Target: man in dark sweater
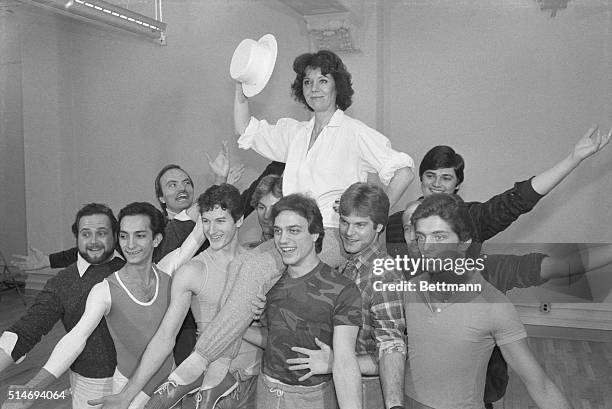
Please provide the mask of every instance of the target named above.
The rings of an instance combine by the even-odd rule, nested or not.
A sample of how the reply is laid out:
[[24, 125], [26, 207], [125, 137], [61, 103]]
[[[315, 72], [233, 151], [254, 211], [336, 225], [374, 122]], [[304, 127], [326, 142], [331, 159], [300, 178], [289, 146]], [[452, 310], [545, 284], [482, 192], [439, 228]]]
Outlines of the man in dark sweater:
[[[72, 230], [76, 238], [78, 252], [77, 261], [50, 279], [26, 313], [0, 336], [0, 373], [14, 362], [20, 363], [28, 353], [53, 327], [60, 319], [67, 333], [75, 326], [83, 314], [87, 297], [92, 287], [123, 266], [125, 262], [115, 251], [115, 240], [117, 228], [117, 221], [111, 209], [102, 204], [91, 203], [78, 210]], [[88, 408], [87, 401], [108, 394], [112, 389], [112, 378], [116, 365], [116, 357], [114, 345], [107, 328], [106, 323], [103, 319], [88, 340], [85, 348], [71, 367], [70, 378], [73, 397], [73, 408]]]

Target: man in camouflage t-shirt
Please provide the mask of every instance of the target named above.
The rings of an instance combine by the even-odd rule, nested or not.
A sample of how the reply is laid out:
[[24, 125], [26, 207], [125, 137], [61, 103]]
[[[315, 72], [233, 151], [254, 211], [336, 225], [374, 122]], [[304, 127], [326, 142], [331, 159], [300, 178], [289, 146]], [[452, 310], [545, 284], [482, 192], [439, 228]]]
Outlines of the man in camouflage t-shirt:
[[[264, 408], [311, 409], [336, 407], [336, 397], [341, 408], [361, 408], [361, 381], [359, 367], [354, 353], [357, 334], [361, 323], [361, 302], [359, 292], [355, 284], [321, 261], [318, 256], [321, 248], [324, 231], [320, 212], [315, 201], [305, 196], [294, 194], [283, 198], [274, 205], [272, 212], [274, 223], [274, 240], [287, 268], [277, 283], [267, 294], [266, 312], [262, 321], [266, 336], [262, 374], [259, 378], [257, 393], [257, 407]], [[312, 349], [317, 347], [317, 340], [334, 345], [333, 375], [311, 375], [305, 371], [289, 371], [286, 360], [299, 355], [290, 348], [295, 346]], [[245, 339], [250, 339], [249, 333], [256, 337], [257, 329], [250, 327]]]

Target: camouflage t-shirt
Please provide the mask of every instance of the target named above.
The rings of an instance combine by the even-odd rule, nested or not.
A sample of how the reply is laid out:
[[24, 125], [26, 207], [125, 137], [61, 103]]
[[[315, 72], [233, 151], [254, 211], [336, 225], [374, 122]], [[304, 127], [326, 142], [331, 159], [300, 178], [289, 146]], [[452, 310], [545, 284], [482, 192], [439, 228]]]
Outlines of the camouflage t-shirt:
[[292, 278], [286, 270], [279, 280], [267, 295], [266, 311], [262, 322], [268, 329], [267, 343], [263, 358], [263, 373], [286, 384], [312, 386], [331, 380], [332, 374], [315, 375], [302, 382], [297, 380], [309, 371], [306, 370], [290, 371], [286, 359], [302, 356], [290, 349], [295, 346], [316, 350], [320, 349], [315, 343], [315, 337], [332, 347], [334, 326], [345, 325], [360, 327], [362, 322], [361, 313], [361, 298], [358, 288], [353, 282], [322, 262], [309, 273], [299, 278]]

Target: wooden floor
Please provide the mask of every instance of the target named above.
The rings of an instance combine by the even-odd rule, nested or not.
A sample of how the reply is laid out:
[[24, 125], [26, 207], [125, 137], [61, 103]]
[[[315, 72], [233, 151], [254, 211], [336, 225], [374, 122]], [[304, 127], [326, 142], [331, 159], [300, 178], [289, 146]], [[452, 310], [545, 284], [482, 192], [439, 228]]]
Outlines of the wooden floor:
[[[539, 338], [530, 338], [529, 343], [535, 355], [556, 384], [564, 391], [576, 409], [612, 409], [612, 343]], [[25, 383], [39, 370], [46, 360], [57, 341], [64, 333], [63, 327], [59, 323], [46, 338], [30, 353], [25, 361], [8, 369], [5, 373], [0, 374], [0, 402], [4, 401], [8, 385]], [[505, 398], [495, 404], [495, 409], [531, 409], [536, 407], [528, 395], [524, 386], [518, 377], [511, 373], [509, 387]], [[25, 308], [14, 291], [0, 293], [0, 332], [25, 312]], [[71, 408], [70, 403], [67, 399], [63, 401], [52, 401], [38, 402], [33, 408], [58, 409]], [[50, 389], [61, 391], [68, 387], [68, 378], [64, 375]]]

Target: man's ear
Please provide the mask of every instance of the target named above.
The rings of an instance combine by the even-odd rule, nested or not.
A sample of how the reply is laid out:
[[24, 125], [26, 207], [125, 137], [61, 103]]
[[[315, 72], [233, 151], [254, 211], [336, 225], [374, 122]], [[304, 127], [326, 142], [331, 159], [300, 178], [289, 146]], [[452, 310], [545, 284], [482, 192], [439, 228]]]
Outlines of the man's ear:
[[380, 233], [383, 229], [383, 224], [377, 224], [375, 228], [376, 232], [376, 233]]
[[319, 233], [313, 233], [315, 234], [311, 234], [312, 240], [314, 242], [316, 242], [318, 239], [320, 235]]
[[454, 193], [453, 191], [454, 194], [458, 194], [458, 192], [460, 188], [461, 184], [457, 184], [454, 189]]
[[158, 196], [158, 201], [163, 204], [166, 204], [166, 202], [163, 196], [159, 197]]
[[161, 233], [157, 233], [159, 234], [156, 234], [153, 240], [153, 245], [154, 247], [158, 247], [158, 246], [161, 242], [163, 238], [163, 235]]
[[244, 216], [241, 216], [235, 223], [236, 227], [241, 227], [244, 221]]

